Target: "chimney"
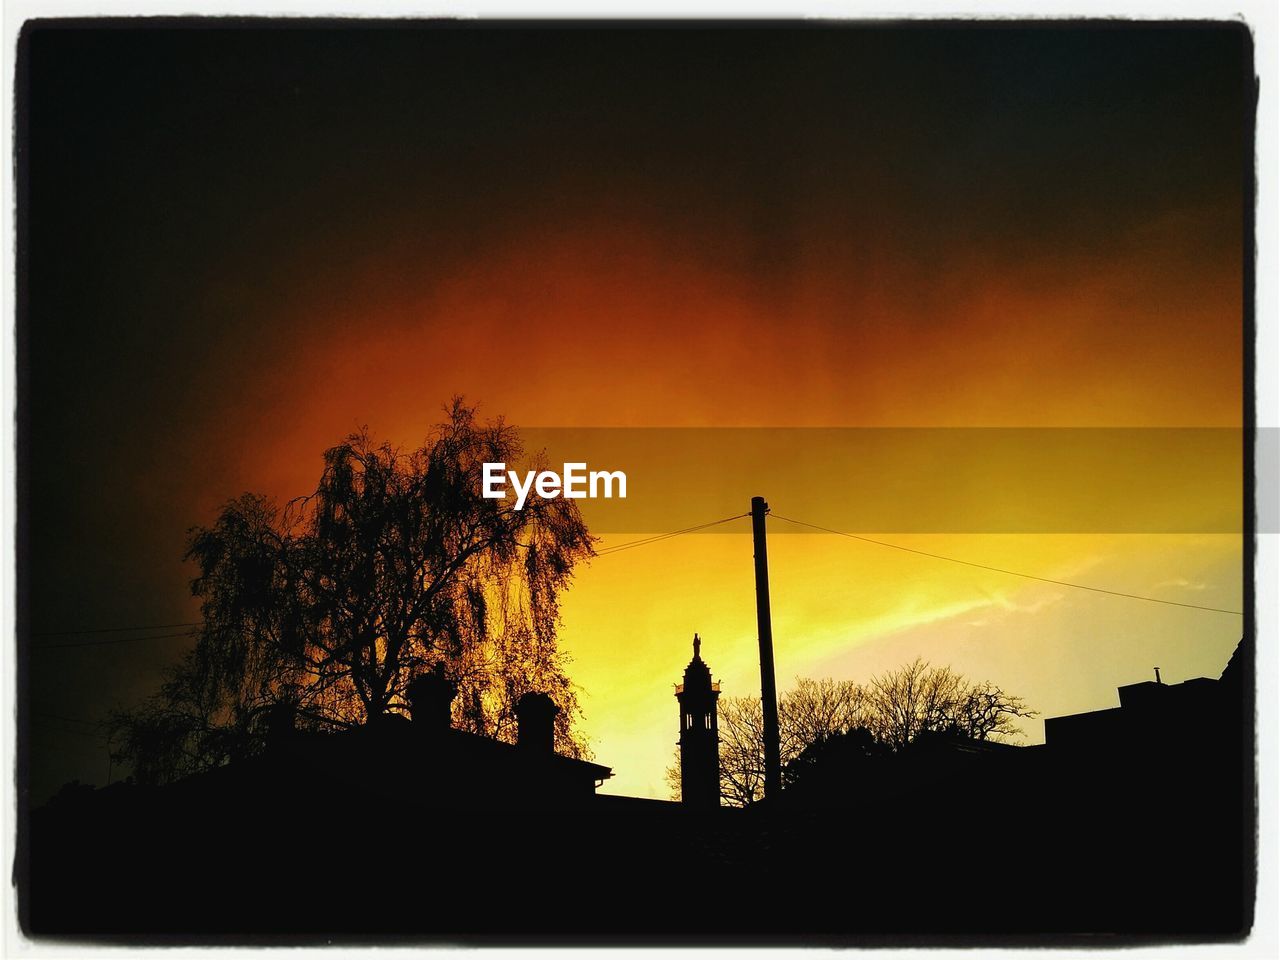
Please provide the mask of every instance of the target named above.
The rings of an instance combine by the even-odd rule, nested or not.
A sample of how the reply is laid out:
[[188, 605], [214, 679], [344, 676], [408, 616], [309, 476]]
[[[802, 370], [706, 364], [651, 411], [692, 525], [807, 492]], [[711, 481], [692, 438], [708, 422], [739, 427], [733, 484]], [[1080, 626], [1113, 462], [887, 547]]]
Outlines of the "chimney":
[[518, 725], [517, 736], [517, 744], [521, 749], [548, 754], [554, 754], [554, 721], [560, 710], [546, 693], [532, 692], [523, 695], [516, 703], [515, 710]]
[[457, 693], [457, 685], [447, 677], [442, 663], [437, 663], [430, 672], [419, 674], [407, 684], [406, 693], [414, 723], [433, 729], [449, 729], [451, 725], [451, 705]]

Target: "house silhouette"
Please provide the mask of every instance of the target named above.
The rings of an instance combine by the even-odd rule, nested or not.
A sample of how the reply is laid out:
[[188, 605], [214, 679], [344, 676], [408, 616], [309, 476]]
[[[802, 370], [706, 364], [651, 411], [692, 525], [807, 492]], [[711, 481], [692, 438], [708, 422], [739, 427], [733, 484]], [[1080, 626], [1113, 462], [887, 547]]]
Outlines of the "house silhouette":
[[389, 799], [411, 797], [419, 805], [492, 809], [571, 809], [590, 803], [598, 786], [613, 776], [610, 767], [557, 754], [554, 748], [554, 722], [559, 709], [547, 694], [525, 693], [516, 703], [517, 740], [510, 743], [453, 728], [449, 719], [456, 686], [439, 670], [416, 678], [407, 689], [413, 720], [394, 714], [383, 715], [371, 723], [335, 734], [295, 730], [286, 717], [275, 721], [265, 753], [182, 782], [207, 790], [261, 789], [283, 794], [365, 794]]
[[[609, 939], [804, 938], [809, 943], [880, 942], [884, 936], [1001, 936], [1037, 944], [1045, 932], [1235, 938], [1252, 922], [1250, 768], [1247, 762], [1250, 647], [1243, 643], [1219, 680], [1126, 692], [1117, 713], [1079, 728], [1098, 736], [1026, 748], [981, 744], [944, 732], [886, 757], [855, 736], [831, 744], [789, 801], [729, 810], [707, 796], [682, 804], [601, 794], [611, 768], [554, 753], [555, 706], [545, 694], [529, 693], [517, 704], [517, 741], [507, 744], [451, 728], [449, 719], [455, 688], [441, 670], [416, 679], [407, 692], [413, 718], [389, 716], [341, 734], [296, 730], [287, 705], [272, 718], [270, 740], [261, 754], [161, 787], [122, 784], [71, 792], [31, 812], [19, 861], [23, 928], [34, 935], [130, 939], [142, 936], [244, 942], [245, 937], [374, 939], [393, 936], [480, 942], [499, 933], [583, 944]], [[717, 691], [697, 649], [679, 696], [687, 785], [708, 789]], [[1205, 739], [1190, 741], [1177, 718], [1200, 712], [1211, 695], [1219, 697]], [[698, 909], [650, 909], [656, 892], [667, 884]]]
[[1093, 754], [1117, 757], [1151, 755], [1164, 756], [1198, 750], [1220, 750], [1238, 739], [1243, 718], [1245, 660], [1253, 655], [1252, 640], [1241, 639], [1219, 678], [1196, 677], [1172, 684], [1156, 679], [1120, 686], [1117, 690], [1119, 706], [1087, 712], [1044, 719], [1046, 748], [1057, 753]]

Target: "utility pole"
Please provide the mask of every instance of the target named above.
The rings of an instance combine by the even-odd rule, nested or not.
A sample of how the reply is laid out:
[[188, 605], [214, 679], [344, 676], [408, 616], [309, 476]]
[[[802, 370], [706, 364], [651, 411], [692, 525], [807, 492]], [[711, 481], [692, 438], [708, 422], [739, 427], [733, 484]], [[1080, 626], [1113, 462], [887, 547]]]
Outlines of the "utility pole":
[[755, 568], [757, 612], [760, 658], [765, 764], [765, 796], [776, 799], [781, 793], [780, 743], [769, 591], [767, 554], [765, 530], [765, 517], [770, 509], [762, 496], [752, 497], [751, 506]]

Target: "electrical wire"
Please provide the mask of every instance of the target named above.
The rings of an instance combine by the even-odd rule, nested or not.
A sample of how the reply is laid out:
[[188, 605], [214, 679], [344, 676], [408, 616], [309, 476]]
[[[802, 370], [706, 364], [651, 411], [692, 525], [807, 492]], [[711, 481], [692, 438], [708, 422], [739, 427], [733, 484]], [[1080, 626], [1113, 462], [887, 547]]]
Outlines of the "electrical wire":
[[1240, 611], [1164, 599], [1113, 590], [1035, 575], [928, 552], [889, 542], [849, 533], [772, 513], [768, 514], [779, 520], [847, 538], [936, 559], [1041, 582], [1125, 598], [1239, 616], [1244, 616]]
[[[1124, 598], [1238, 616], [1244, 616], [1241, 611], [1165, 599], [1119, 591], [1031, 574], [935, 553], [830, 528], [770, 512], [769, 516], [782, 521], [822, 532], [930, 558], [1040, 582]], [[748, 512], [603, 548], [595, 553], [595, 557], [602, 557], [653, 544], [748, 517]], [[35, 651], [103, 646], [173, 638], [195, 636], [195, 630], [184, 630], [179, 632], [48, 644], [32, 644]], [[129, 627], [90, 628], [78, 630], [36, 632], [31, 636], [72, 636], [201, 626], [201, 621]]]
[[596, 557], [605, 556], [669, 539], [750, 516], [748, 512], [718, 520], [640, 539], [623, 543], [597, 551]]

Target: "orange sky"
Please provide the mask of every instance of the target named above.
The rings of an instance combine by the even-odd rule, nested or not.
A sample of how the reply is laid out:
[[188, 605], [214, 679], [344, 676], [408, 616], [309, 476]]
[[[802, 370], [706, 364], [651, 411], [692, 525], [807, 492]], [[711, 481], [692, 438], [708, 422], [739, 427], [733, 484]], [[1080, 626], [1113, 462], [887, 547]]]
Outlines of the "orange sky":
[[[447, 31], [341, 32], [46, 32], [32, 57], [29, 315], [25, 331], [33, 627], [48, 630], [193, 620], [183, 555], [187, 530], [246, 489], [286, 499], [315, 489], [323, 450], [360, 426], [401, 445], [418, 443], [455, 393], [523, 427], [1241, 427], [1243, 396], [1244, 89], [1240, 30]], [[1007, 686], [1045, 716], [1109, 705], [1120, 683], [1218, 673], [1241, 633], [1240, 618], [1068, 591], [835, 538], [782, 533], [773, 521], [771, 553], [779, 686], [800, 674], [862, 679], [920, 655]], [[598, 758], [618, 772], [610, 790], [659, 796], [675, 733], [673, 692], [696, 630], [727, 696], [757, 691], [750, 548], [744, 533], [678, 538], [598, 560], [580, 570], [563, 606], [564, 636]], [[885, 539], [1034, 574], [1236, 610], [1241, 605], [1241, 539], [1217, 533], [1005, 535], [901, 532]], [[51, 712], [92, 720], [151, 691], [182, 640], [101, 647], [32, 662], [31, 699]], [[39, 790], [101, 777], [102, 749], [37, 724], [31, 759]], [[1211, 518], [1239, 512], [1238, 490], [1160, 483], [1116, 495]], [[754, 493], [791, 512], [766, 476], [724, 478], [702, 469], [689, 490], [743, 510]], [[998, 512], [1036, 506], [993, 485], [963, 493]], [[963, 471], [941, 469], [913, 498], [940, 500]], [[824, 525], [837, 511], [813, 502], [799, 518]], [[608, 530], [605, 545], [662, 529]]]
[[[1188, 258], [1185, 221], [1171, 219], [1092, 262], [972, 264], [927, 271], [942, 290], [937, 303], [896, 305], [889, 293], [904, 276], [844, 290], [838, 250], [808, 266], [785, 299], [761, 303], [748, 280], [672, 256], [640, 229], [559, 231], [551, 238], [532, 235], [428, 291], [389, 290], [384, 304], [353, 291], [353, 305], [308, 305], [330, 336], [311, 343], [270, 386], [272, 402], [252, 401], [263, 428], [234, 432], [241, 485], [287, 496], [314, 485], [321, 448], [362, 423], [401, 443], [413, 443], [450, 393], [461, 392], [519, 425], [1232, 426], [1240, 423], [1240, 264], [1231, 255], [1208, 261]], [[1158, 664], [1167, 680], [1219, 673], [1242, 630], [1240, 618], [1082, 593], [915, 557], [828, 536], [787, 534], [771, 544], [779, 684], [784, 690], [793, 676], [828, 675], [862, 680], [920, 655], [1016, 691], [1044, 716], [1113, 705], [1115, 686], [1148, 677]], [[728, 696], [758, 692], [750, 541], [743, 520], [736, 535], [697, 535], [599, 559], [580, 572], [565, 601], [563, 642], [584, 697], [585, 729], [600, 760], [615, 767], [614, 792], [659, 796], [675, 733], [672, 687], [683, 669], [694, 630]], [[933, 552], [1119, 590], [1234, 609], [1241, 604], [1240, 539], [1223, 535], [950, 535], [890, 538]], [[1212, 512], [1222, 504], [1220, 491], [1185, 508]], [[604, 546], [660, 529], [609, 533]], [[715, 490], [716, 476], [691, 476], [691, 488]], [[379, 331], [354, 346], [347, 332], [356, 327]], [[208, 509], [227, 494], [225, 485], [206, 491]], [[1041, 723], [1024, 723], [1030, 743], [1042, 738]]]
[[[437, 283], [415, 288], [412, 269], [387, 284], [357, 280], [318, 303], [303, 290], [275, 325], [319, 331], [288, 350], [287, 363], [244, 399], [245, 413], [276, 424], [303, 408], [313, 450], [340, 432], [368, 422], [389, 436], [411, 440], [451, 393], [463, 393], [516, 423], [534, 426], [833, 425], [864, 426], [1239, 426], [1241, 414], [1241, 251], [1195, 248], [1196, 215], [1188, 214], [1149, 225], [1091, 256], [1033, 262], [973, 254], [937, 263], [881, 263], [869, 272], [855, 251], [831, 247], [800, 257], [786, 276], [785, 292], [762, 295], [757, 277], [702, 265], [695, 250], [674, 249], [658, 231], [639, 222], [563, 226], [514, 237]], [[306, 461], [273, 442], [277, 457], [306, 473]], [[262, 452], [245, 451], [257, 469]]]

